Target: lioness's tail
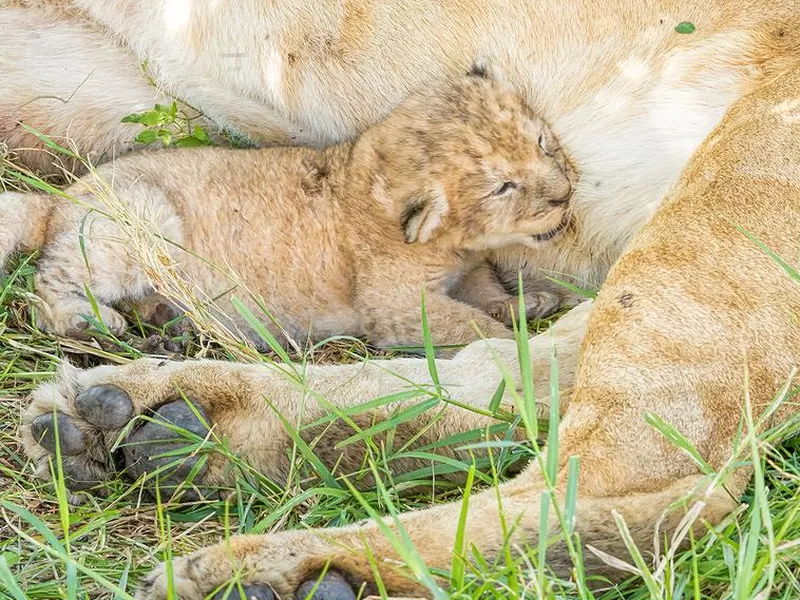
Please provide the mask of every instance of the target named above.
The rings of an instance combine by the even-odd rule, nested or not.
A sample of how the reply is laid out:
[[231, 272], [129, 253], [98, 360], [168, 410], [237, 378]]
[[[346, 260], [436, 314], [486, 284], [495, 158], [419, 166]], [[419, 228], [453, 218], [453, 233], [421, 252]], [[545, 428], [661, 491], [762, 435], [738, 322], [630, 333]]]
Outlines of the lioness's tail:
[[52, 211], [55, 204], [54, 198], [34, 193], [6, 192], [0, 192], [0, 268], [2, 268], [12, 252], [18, 248], [37, 249], [45, 245]]

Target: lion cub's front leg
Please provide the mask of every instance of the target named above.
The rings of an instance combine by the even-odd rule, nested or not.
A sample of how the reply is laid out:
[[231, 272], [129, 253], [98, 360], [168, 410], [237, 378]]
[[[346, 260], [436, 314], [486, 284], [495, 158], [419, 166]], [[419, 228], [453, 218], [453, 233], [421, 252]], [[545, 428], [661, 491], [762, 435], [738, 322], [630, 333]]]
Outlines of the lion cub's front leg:
[[[452, 292], [452, 297], [480, 309], [496, 320], [511, 328], [518, 319], [517, 314], [518, 297], [508, 293], [493, 268], [488, 262], [484, 262], [463, 277]], [[560, 307], [562, 299], [560, 295], [546, 286], [541, 285], [533, 289], [526, 289], [524, 296], [524, 302], [526, 310], [526, 319], [531, 320], [544, 318], [556, 312]]]
[[[420, 293], [408, 289], [392, 292], [392, 306], [387, 306], [385, 297], [360, 297], [358, 308], [362, 316], [365, 332], [369, 340], [380, 347], [405, 346], [420, 346], [424, 345], [421, 297]], [[425, 310], [427, 323], [433, 343], [438, 346], [464, 345], [482, 338], [513, 338], [513, 332], [504, 325], [482, 311], [440, 293], [430, 293], [425, 294]]]

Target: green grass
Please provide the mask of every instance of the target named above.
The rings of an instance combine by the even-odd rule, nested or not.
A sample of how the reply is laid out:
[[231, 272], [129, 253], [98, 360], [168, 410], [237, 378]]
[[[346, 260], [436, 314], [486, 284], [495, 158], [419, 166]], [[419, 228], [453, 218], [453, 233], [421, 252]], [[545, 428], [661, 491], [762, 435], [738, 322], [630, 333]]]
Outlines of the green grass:
[[[518, 420], [497, 409], [505, 387], [501, 381], [491, 405], [498, 415], [494, 433], [506, 441], [486, 444], [484, 431], [469, 432], [440, 441], [438, 445], [490, 447], [489, 457], [472, 462], [436, 457], [436, 446], [414, 450], [431, 464], [413, 473], [393, 474], [392, 462], [408, 455], [409, 449], [375, 441], [391, 427], [415, 418], [424, 410], [434, 419], [445, 397], [426, 335], [425, 354], [435, 389], [425, 391], [428, 398], [396, 412], [386, 423], [360, 430], [351, 418], [382, 404], [422, 396], [420, 389], [384, 398], [364, 398], [364, 405], [335, 415], [354, 426], [347, 443], [366, 443], [370, 460], [355, 474], [327, 468], [298, 434], [290, 452], [293, 467], [287, 482], [279, 484], [254, 471], [230, 452], [224, 439], [201, 442], [203, 452], [224, 452], [242, 473], [226, 501], [206, 501], [185, 505], [144, 502], [141, 483], [114, 482], [106, 497], [87, 497], [81, 506], [70, 505], [64, 487], [38, 481], [21, 450], [17, 431], [25, 394], [50, 376], [64, 356], [81, 367], [125, 362], [143, 355], [134, 344], [108, 336], [99, 342], [59, 339], [36, 330], [30, 302], [35, 257], [21, 256], [12, 263], [9, 275], [0, 281], [0, 599], [131, 598], [137, 581], [157, 563], [239, 533], [264, 533], [302, 527], [330, 527], [450, 501], [462, 502], [462, 518], [449, 573], [433, 572], [419, 559], [402, 529], [385, 531], [433, 597], [500, 599], [510, 598], [689, 599], [799, 598], [800, 592], [800, 453], [797, 445], [798, 421], [750, 436], [757, 423], [744, 419], [741, 459], [755, 465], [755, 475], [741, 511], [700, 539], [691, 538], [687, 551], [652, 556], [652, 548], [631, 548], [632, 557], [623, 557], [638, 574], [616, 587], [589, 579], [582, 569], [582, 549], [574, 530], [575, 498], [579, 461], [571, 461], [566, 505], [559, 506], [548, 491], [543, 492], [541, 522], [555, 514], [576, 565], [572, 582], [559, 580], [547, 568], [548, 538], [521, 554], [507, 544], [497, 557], [480, 556], [464, 542], [463, 524], [473, 488], [487, 488], [505, 479], [526, 460], [538, 461], [547, 481], [554, 481], [556, 464], [539, 453], [541, 444], [558, 447], [557, 363], [553, 363], [553, 390], [549, 423], [536, 420], [526, 343], [518, 343], [525, 384], [517, 400]], [[365, 347], [351, 340], [338, 339], [318, 347], [309, 361], [326, 363], [343, 362], [364, 355]], [[714, 476], [697, 451], [674, 428], [649, 414], [646, 421], [695, 460], [700, 470]], [[239, 351], [222, 341], [215, 345], [187, 344], [186, 357], [242, 358]], [[265, 330], [256, 326], [271, 349], [267, 359], [287, 364], [290, 357]], [[367, 471], [379, 482], [373, 489], [359, 492], [350, 484]], [[510, 431], [525, 424], [534, 433], [526, 443], [510, 442]], [[442, 473], [462, 472], [469, 485], [464, 489], [441, 479]], [[142, 324], [131, 326], [134, 337], [150, 333]], [[621, 536], [627, 532], [625, 523], [619, 522]], [[506, 532], [516, 524], [504, 521]], [[522, 318], [518, 330], [529, 328]]]
[[[115, 483], [106, 498], [91, 498], [79, 507], [68, 504], [63, 490], [35, 479], [19, 445], [17, 434], [20, 407], [27, 392], [50, 375], [63, 355], [84, 366], [131, 359], [132, 351], [123, 348], [116, 352], [59, 340], [35, 330], [26, 307], [34, 267], [23, 257], [0, 288], [0, 504], [0, 598], [129, 598], [137, 580], [160, 560], [188, 552], [229, 535], [310, 526], [336, 526], [367, 518], [459, 499], [463, 493], [456, 487], [433, 482], [432, 469], [414, 474], [413, 479], [391, 477], [392, 451], [372, 445], [374, 465], [382, 483], [377, 489], [359, 493], [346, 484], [353, 474], [333, 472], [329, 477], [310, 477], [319, 468], [311, 448], [294, 448], [296, 466], [288, 484], [280, 485], [255, 476], [243, 478], [227, 502], [210, 501], [181, 506], [140, 502], [139, 485]], [[753, 486], [744, 499], [750, 504], [735, 520], [691, 544], [691, 549], [664, 560], [658, 573], [646, 548], [637, 563], [644, 576], [633, 577], [625, 584], [600, 590], [556, 580], [541, 564], [546, 552], [545, 543], [522, 556], [509, 551], [490, 563], [488, 557], [474, 557], [469, 565], [459, 558], [470, 554], [459, 537], [449, 578], [452, 587], [443, 586], [437, 597], [478, 598], [566, 597], [623, 598], [797, 598], [800, 594], [800, 455], [793, 441], [774, 448], [770, 436], [777, 432], [767, 432], [753, 439], [750, 458], [758, 465], [756, 480], [765, 484]], [[474, 484], [484, 487], [503, 477], [512, 460], [535, 455], [536, 439], [509, 452], [510, 443], [494, 452], [494, 460], [474, 466], [468, 463], [440, 465], [464, 470]], [[350, 348], [336, 345], [322, 353], [323, 361], [345, 360]], [[686, 442], [665, 424], [653, 422], [676, 445]], [[401, 534], [394, 540], [412, 563], [415, 555]], [[433, 582], [423, 563], [414, 567], [422, 579]], [[434, 492], [405, 491], [421, 482]], [[451, 441], [461, 445], [481, 440], [475, 436]], [[568, 506], [562, 522], [569, 531], [571, 518]], [[552, 477], [553, 464], [543, 464], [543, 469]], [[530, 399], [528, 390], [519, 401], [525, 405]], [[366, 398], [364, 411], [375, 405]], [[550, 435], [549, 444], [557, 444], [557, 437]], [[214, 449], [225, 453], [224, 442]], [[759, 596], [770, 585], [771, 594]], [[470, 494], [463, 494], [464, 507]]]

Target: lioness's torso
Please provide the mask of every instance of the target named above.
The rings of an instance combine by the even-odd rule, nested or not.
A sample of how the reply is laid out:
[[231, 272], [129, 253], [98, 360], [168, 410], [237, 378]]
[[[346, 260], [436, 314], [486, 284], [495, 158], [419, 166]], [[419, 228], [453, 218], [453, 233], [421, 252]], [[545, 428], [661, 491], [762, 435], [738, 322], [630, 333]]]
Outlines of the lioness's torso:
[[[755, 83], [777, 71], [783, 58], [800, 51], [800, 7], [795, 0], [602, 0], [498, 0], [427, 2], [420, 0], [364, 0], [329, 2], [311, 0], [271, 3], [256, 0], [212, 3], [117, 0], [76, 0], [75, 4], [126, 40], [148, 67], [175, 89], [178, 94], [210, 115], [262, 142], [294, 140], [300, 143], [326, 143], [352, 137], [382, 117], [413, 90], [446, 73], [465, 70], [479, 56], [491, 60], [553, 126], [582, 175], [572, 202], [578, 227], [573, 239], [543, 250], [506, 252], [499, 258], [507, 267], [523, 266], [530, 275], [541, 268], [597, 284], [640, 225], [651, 215], [694, 151], [730, 105]], [[696, 31], [685, 35], [674, 30], [677, 23], [690, 22]], [[63, 5], [65, 0], [50, 0], [44, 4]]]

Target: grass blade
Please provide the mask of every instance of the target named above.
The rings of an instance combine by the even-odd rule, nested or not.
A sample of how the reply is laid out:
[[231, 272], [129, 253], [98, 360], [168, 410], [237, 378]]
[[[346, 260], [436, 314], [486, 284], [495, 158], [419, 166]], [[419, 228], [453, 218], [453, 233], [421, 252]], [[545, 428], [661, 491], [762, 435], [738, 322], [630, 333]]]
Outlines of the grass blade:
[[469, 503], [476, 470], [474, 462], [468, 472], [463, 494], [456, 533], [451, 570], [451, 584], [457, 589], [464, 587], [464, 581], [466, 554], [466, 550], [465, 537]]
[[672, 444], [687, 453], [699, 468], [703, 474], [708, 475], [713, 474], [715, 471], [703, 458], [699, 452], [689, 440], [671, 424], [664, 421], [661, 417], [654, 413], [650, 412], [645, 412], [644, 417], [645, 422], [654, 428]]
[[422, 329], [426, 359], [430, 376], [435, 388], [437, 396], [442, 397], [442, 390], [435, 361], [435, 352], [428, 324], [424, 288], [421, 292], [421, 309]]

